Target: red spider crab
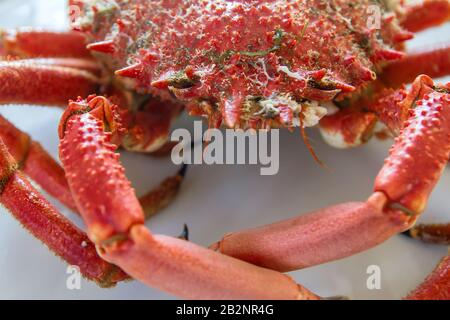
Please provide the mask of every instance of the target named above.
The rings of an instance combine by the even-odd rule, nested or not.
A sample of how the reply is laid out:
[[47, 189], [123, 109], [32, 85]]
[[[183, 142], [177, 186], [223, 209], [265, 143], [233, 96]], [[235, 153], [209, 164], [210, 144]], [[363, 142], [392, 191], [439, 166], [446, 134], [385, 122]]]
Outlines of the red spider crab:
[[[65, 172], [35, 143], [5, 120], [1, 120], [1, 201], [23, 225], [69, 263], [79, 265], [84, 275], [104, 285], [111, 285], [130, 276], [154, 287], [188, 298], [320, 299], [281, 273], [342, 258], [370, 248], [401, 232], [413, 227], [449, 158], [450, 150], [450, 86], [435, 85], [430, 78], [450, 74], [450, 47], [404, 55], [403, 42], [413, 37], [412, 33], [447, 21], [450, 17], [450, 3], [446, 0], [431, 0], [410, 6], [394, 1], [346, 0], [264, 1], [260, 0], [220, 1], [201, 0], [123, 1], [71, 1], [81, 11], [73, 31], [65, 33], [25, 30], [2, 33], [2, 52], [17, 58], [0, 63], [0, 101], [63, 106], [69, 98], [83, 96], [89, 98], [70, 102], [60, 123], [60, 154]], [[232, 128], [308, 127], [318, 124], [326, 140], [340, 147], [350, 147], [363, 143], [375, 132], [398, 136], [376, 181], [374, 192], [366, 202], [342, 204], [268, 226], [230, 234], [209, 249], [179, 239], [151, 234], [145, 226], [143, 209], [125, 176], [115, 149], [120, 145], [132, 150], [150, 152], [162, 146], [171, 120], [180, 110], [176, 97], [191, 114], [207, 116], [211, 126], [225, 125]], [[424, 283], [407, 297], [411, 299], [444, 299], [450, 297], [450, 257], [446, 257]], [[88, 228], [87, 236], [61, 216], [28, 182], [20, 169], [65, 203], [80, 212]], [[449, 243], [449, 226], [416, 226], [413, 233], [422, 238]], [[171, 185], [151, 194], [152, 205], [165, 203], [176, 190], [180, 177]], [[377, 27], [374, 12], [379, 12], [380, 23]], [[413, 87], [407, 91], [402, 84], [411, 82]], [[111, 98], [89, 95], [93, 93], [103, 94]], [[375, 125], [379, 122], [385, 125], [382, 130]]]

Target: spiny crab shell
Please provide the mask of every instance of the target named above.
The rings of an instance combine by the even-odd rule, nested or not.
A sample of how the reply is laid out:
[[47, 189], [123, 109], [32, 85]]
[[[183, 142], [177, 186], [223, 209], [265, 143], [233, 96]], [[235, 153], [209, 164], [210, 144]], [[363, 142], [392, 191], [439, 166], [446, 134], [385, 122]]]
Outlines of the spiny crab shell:
[[[401, 58], [401, 43], [412, 36], [399, 26], [396, 16], [397, 3], [385, 0], [305, 0], [265, 0], [218, 1], [214, 0], [131, 0], [127, 1], [95, 0], [81, 1], [82, 13], [73, 26], [88, 35], [89, 40], [96, 49], [98, 57], [110, 70], [114, 70], [128, 86], [141, 93], [167, 97], [169, 92], [186, 103], [190, 114], [208, 116], [211, 126], [224, 125], [235, 128], [255, 128], [313, 126], [331, 110], [332, 101], [338, 101], [349, 95], [360, 94], [367, 83], [375, 80], [385, 61]], [[377, 9], [380, 14], [379, 30], [371, 26]]]

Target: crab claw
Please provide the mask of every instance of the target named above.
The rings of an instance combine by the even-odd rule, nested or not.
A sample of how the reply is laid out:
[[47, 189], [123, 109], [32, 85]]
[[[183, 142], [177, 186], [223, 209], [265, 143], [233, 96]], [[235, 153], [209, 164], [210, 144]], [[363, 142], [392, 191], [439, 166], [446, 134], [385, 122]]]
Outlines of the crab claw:
[[128, 130], [127, 134], [124, 138], [123, 144], [124, 148], [131, 151], [149, 153], [155, 152], [159, 150], [168, 143], [170, 129], [173, 122], [182, 110], [182, 106], [180, 104], [169, 101], [162, 101], [156, 98], [153, 98], [146, 103], [141, 109], [142, 110], [133, 114], [133, 123]]
[[[70, 104], [63, 117], [59, 132], [61, 138], [60, 155], [77, 206], [88, 228], [89, 238], [96, 244], [101, 257], [119, 266], [127, 273], [149, 285], [186, 298], [200, 298], [223, 299], [239, 298], [246, 299], [318, 299], [316, 295], [297, 284], [285, 275], [222, 255], [184, 240], [153, 234], [144, 226], [144, 213], [140, 205], [119, 161], [119, 156], [114, 153], [116, 146], [111, 143], [111, 139], [115, 132], [109, 132], [110, 128], [119, 127], [113, 123], [121, 121], [115, 114], [117, 109], [104, 97], [90, 97]], [[271, 290], [266, 290], [266, 286], [270, 286]]]
[[291, 219], [270, 225], [225, 235], [221, 241], [211, 246], [212, 249], [248, 262], [268, 268], [284, 272], [291, 271], [343, 258], [375, 246], [385, 241], [395, 234], [406, 230], [409, 225], [406, 221], [395, 215], [391, 216], [384, 213], [383, 208], [388, 200], [383, 194], [377, 193], [366, 202], [345, 203], [327, 208]]
[[[430, 194], [444, 170], [450, 156], [450, 87], [435, 86], [432, 80], [426, 76], [420, 76], [415, 81], [410, 91], [402, 101], [397, 101], [399, 109], [409, 108], [409, 119], [405, 122], [375, 182], [374, 193], [366, 202], [356, 203], [346, 203], [316, 211], [316, 212], [266, 226], [229, 234], [210, 248], [220, 252], [257, 265], [281, 271], [288, 271], [311, 266], [342, 258], [368, 249], [413, 226], [420, 215], [424, 210]], [[424, 297], [449, 297], [450, 287], [443, 285], [448, 282], [448, 263], [446, 259], [438, 269], [424, 285], [427, 289], [417, 289], [421, 292], [429, 290], [430, 294], [418, 295]], [[435, 284], [440, 290], [431, 290]]]
[[332, 115], [322, 118], [320, 122], [320, 132], [325, 141], [330, 145], [337, 148], [343, 148], [341, 149], [356, 147], [368, 141], [372, 135], [378, 119], [374, 113], [368, 112], [364, 112], [353, 110], [343, 109]]

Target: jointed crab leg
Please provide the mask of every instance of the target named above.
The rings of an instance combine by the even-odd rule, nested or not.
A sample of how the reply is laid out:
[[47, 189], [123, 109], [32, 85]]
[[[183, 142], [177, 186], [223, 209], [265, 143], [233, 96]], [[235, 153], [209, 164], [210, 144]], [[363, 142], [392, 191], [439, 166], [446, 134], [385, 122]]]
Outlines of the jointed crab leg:
[[40, 185], [51, 195], [73, 210], [77, 210], [66, 180], [64, 171], [52, 157], [42, 148], [40, 144], [34, 141], [25, 133], [18, 129], [3, 117], [0, 115], [0, 137], [3, 141], [11, 154], [18, 163], [21, 169], [32, 179]]
[[[87, 60], [62, 58], [57, 59], [35, 59], [16, 61], [0, 62], [0, 91], [0, 103], [23, 103], [53, 105], [59, 106], [66, 105], [69, 98], [89, 94], [96, 91], [101, 82], [90, 73], [73, 68], [58, 67], [62, 65], [99, 71], [98, 66], [94, 63]], [[24, 170], [47, 191], [72, 209], [75, 207], [64, 177], [64, 172], [38, 144], [30, 141], [29, 137], [9, 123], [5, 118], [1, 119], [2, 130], [0, 134], [18, 159], [27, 159]], [[126, 148], [137, 151], [148, 152], [156, 151], [166, 142], [172, 120], [181, 110], [180, 106], [161, 102], [156, 99], [146, 103], [145, 112], [141, 112], [128, 121], [130, 127], [121, 141]], [[151, 215], [163, 208], [176, 194], [181, 183], [181, 178], [177, 175], [166, 180], [155, 190], [144, 196], [143, 200], [146, 210]], [[111, 94], [118, 95], [117, 89]]]
[[19, 61], [12, 62], [0, 62], [0, 104], [11, 103], [23, 103], [49, 105], [54, 105], [58, 106], [66, 104], [69, 96], [74, 98], [95, 92], [100, 84], [100, 80], [89, 72], [65, 67], [59, 67], [31, 64]]
[[26, 63], [30, 64], [48, 66], [55, 66], [73, 68], [75, 69], [87, 71], [97, 76], [101, 76], [101, 69], [98, 63], [93, 60], [74, 58], [32, 58], [30, 59], [26, 59], [16, 60], [22, 63]]
[[87, 236], [56, 210], [45, 198], [40, 195], [17, 168], [18, 167], [13, 158], [8, 152], [6, 147], [0, 139], [0, 201], [23, 226], [50, 248], [54, 252], [70, 264], [78, 266], [85, 277], [95, 281], [104, 286], [110, 286], [128, 277], [120, 269], [106, 262], [98, 256], [92, 243]]
[[[98, 91], [98, 88], [104, 83], [94, 74], [99, 74], [100, 70], [98, 65], [88, 60], [64, 58], [56, 59], [34, 59], [0, 62], [0, 104], [22, 103], [59, 106], [65, 106], [70, 98], [74, 99], [80, 96], [87, 96]], [[181, 111], [181, 105], [155, 98], [142, 105], [142, 111], [136, 112], [129, 120], [126, 136], [122, 139], [123, 147], [129, 150], [148, 153], [156, 152], [166, 144], [171, 124], [174, 119]], [[120, 101], [129, 99], [118, 89], [111, 89], [111, 95], [119, 97]], [[124, 112], [130, 112], [124, 108]]]
[[441, 244], [445, 244], [450, 245], [450, 224], [420, 224], [409, 230], [410, 235], [414, 238], [430, 243]]
[[410, 31], [415, 32], [421, 31], [428, 28], [440, 25], [444, 23], [450, 19], [450, 2], [447, 0], [423, 0], [417, 4], [409, 5], [406, 6], [403, 15], [401, 18], [401, 25], [405, 28]]
[[450, 300], [450, 253], [447, 257], [443, 258], [436, 268], [426, 279], [426, 280], [411, 293], [407, 297], [407, 299], [414, 300], [426, 300], [433, 299]]
[[170, 177], [165, 180], [156, 188], [138, 199], [145, 213], [145, 218], [148, 219], [155, 215], [160, 211], [166, 207], [175, 197], [178, 193], [186, 173], [187, 167], [183, 166], [181, 170], [174, 176]]
[[411, 83], [415, 78], [421, 74], [425, 74], [433, 78], [445, 76], [450, 74], [450, 43], [425, 50], [409, 52], [401, 59], [391, 63], [383, 69], [380, 78], [384, 85], [394, 88], [398, 88], [404, 84]]
[[[320, 132], [327, 143], [337, 148], [349, 148], [356, 147], [366, 142], [373, 135], [378, 111], [384, 112], [384, 117], [394, 110], [386, 108], [385, 104], [374, 105], [372, 99], [380, 95], [386, 95], [386, 87], [396, 89], [414, 81], [419, 75], [424, 74], [434, 78], [450, 75], [450, 44], [445, 44], [422, 50], [408, 52], [403, 58], [388, 63], [382, 70], [378, 79], [370, 84], [370, 96], [365, 96], [354, 102], [351, 108], [345, 108], [334, 114], [324, 117], [320, 123]], [[416, 5], [407, 7], [404, 17], [403, 23], [408, 25], [412, 31], [419, 31], [442, 23], [450, 18], [450, 2], [446, 0], [429, 0]], [[398, 133], [396, 127], [393, 133]], [[387, 119], [379, 119], [383, 122]], [[386, 123], [390, 130], [389, 123]]]
[[364, 203], [348, 203], [320, 210], [314, 213], [260, 228], [230, 234], [213, 247], [223, 253], [259, 265], [282, 271], [287, 271], [310, 266], [345, 257], [370, 248], [397, 233], [412, 227], [419, 215], [424, 209], [429, 195], [448, 161], [450, 153], [450, 94], [448, 88], [435, 87], [431, 79], [423, 75], [416, 80], [410, 93], [403, 101], [410, 110], [410, 116], [391, 150], [390, 154], [376, 180], [374, 194]]
[[0, 30], [0, 55], [10, 55], [23, 58], [38, 57], [47, 57], [51, 58], [58, 57], [88, 58], [92, 58], [91, 54], [86, 48], [86, 40], [85, 35], [80, 32], [73, 31], [61, 32], [57, 32], [28, 28], [21, 28], [14, 30]]
[[[61, 166], [43, 149], [39, 143], [32, 141], [28, 134], [21, 131], [2, 116], [0, 114], [0, 137], [3, 141], [11, 154], [18, 163], [20, 169], [41, 186], [44, 190], [77, 213], [77, 210], [73, 198], [65, 177], [65, 173]], [[146, 218], [150, 218], [166, 207], [177, 194], [183, 180], [186, 168], [184, 167], [177, 174], [164, 180], [161, 184], [139, 199], [146, 213]]]
[[386, 87], [396, 89], [401, 88], [406, 84], [411, 83], [421, 74], [426, 74], [431, 77], [442, 77], [450, 74], [450, 45], [445, 45], [427, 50], [408, 53], [405, 57], [386, 66], [380, 75], [378, 80], [370, 84], [370, 95], [364, 95], [359, 100], [353, 101], [351, 106], [341, 109], [337, 113], [324, 117], [320, 122], [320, 132], [327, 143], [337, 148], [350, 148], [359, 146], [368, 141], [374, 133], [375, 125], [378, 119], [385, 124], [394, 134], [398, 134], [399, 127], [408, 116], [408, 110], [403, 107], [399, 109], [396, 101], [404, 99], [405, 91], [401, 89], [397, 91], [386, 89]]
[[179, 239], [151, 234], [144, 226], [144, 214], [118, 160], [119, 156], [113, 152], [116, 147], [109, 142], [118, 132], [106, 132], [104, 128], [120, 128], [116, 117], [111, 117], [115, 109], [104, 97], [96, 97], [84, 102], [71, 103], [62, 120], [60, 128], [61, 143], [60, 153], [76, 203], [88, 227], [88, 236], [95, 242], [104, 258], [119, 265], [132, 276], [152, 286], [186, 298], [272, 298], [276, 299], [317, 298], [314, 294], [299, 286], [288, 277], [277, 272], [255, 266], [211, 251]]
[[395, 234], [409, 228], [408, 220], [393, 214], [384, 212], [383, 208], [388, 202], [387, 197], [381, 193], [376, 193], [367, 202], [356, 202], [337, 205], [291, 219], [266, 226], [229, 234], [210, 248], [220, 252], [254, 264], [284, 272], [291, 271], [320, 264], [349, 256], [380, 244]]

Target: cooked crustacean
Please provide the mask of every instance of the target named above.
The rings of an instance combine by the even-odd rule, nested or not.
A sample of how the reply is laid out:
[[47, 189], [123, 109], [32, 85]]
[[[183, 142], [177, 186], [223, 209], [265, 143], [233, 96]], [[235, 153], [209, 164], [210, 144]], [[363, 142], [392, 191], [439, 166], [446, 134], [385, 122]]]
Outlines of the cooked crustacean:
[[[111, 285], [130, 276], [151, 286], [185, 298], [320, 299], [282, 273], [338, 259], [369, 249], [398, 233], [413, 228], [450, 156], [450, 85], [436, 85], [430, 78], [450, 74], [450, 46], [414, 53], [404, 53], [404, 42], [412, 38], [414, 32], [446, 22], [450, 16], [450, 3], [446, 0], [430, 0], [413, 6], [393, 1], [348, 0], [272, 1], [253, 0], [229, 1], [194, 0], [127, 1], [71, 1], [78, 14], [72, 32], [60, 33], [31, 30], [4, 31], [2, 38], [2, 52], [17, 59], [0, 63], [0, 103], [21, 102], [49, 105], [63, 105], [72, 97], [60, 124], [60, 155], [64, 171], [55, 164], [48, 171], [38, 157], [48, 157], [26, 135], [10, 128], [4, 119], [1, 131], [1, 202], [31, 231], [59, 255], [73, 264], [79, 265], [85, 276], [104, 285]], [[229, 234], [208, 249], [179, 239], [152, 234], [144, 225], [144, 212], [125, 175], [115, 151], [118, 145], [137, 151], [152, 152], [163, 146], [171, 120], [180, 110], [180, 102], [190, 114], [208, 117], [210, 127], [270, 129], [318, 126], [326, 140], [337, 147], [354, 147], [367, 141], [374, 133], [396, 136], [391, 152], [376, 180], [374, 192], [366, 202], [342, 204], [268, 226]], [[407, 297], [413, 299], [450, 298], [450, 258], [446, 257], [428, 279]], [[20, 163], [25, 173], [48, 189], [81, 214], [87, 226], [87, 236], [63, 218], [32, 187], [19, 169]], [[412, 233], [439, 242], [448, 242], [449, 228], [445, 226], [418, 226]], [[413, 82], [409, 91], [403, 86]]]

